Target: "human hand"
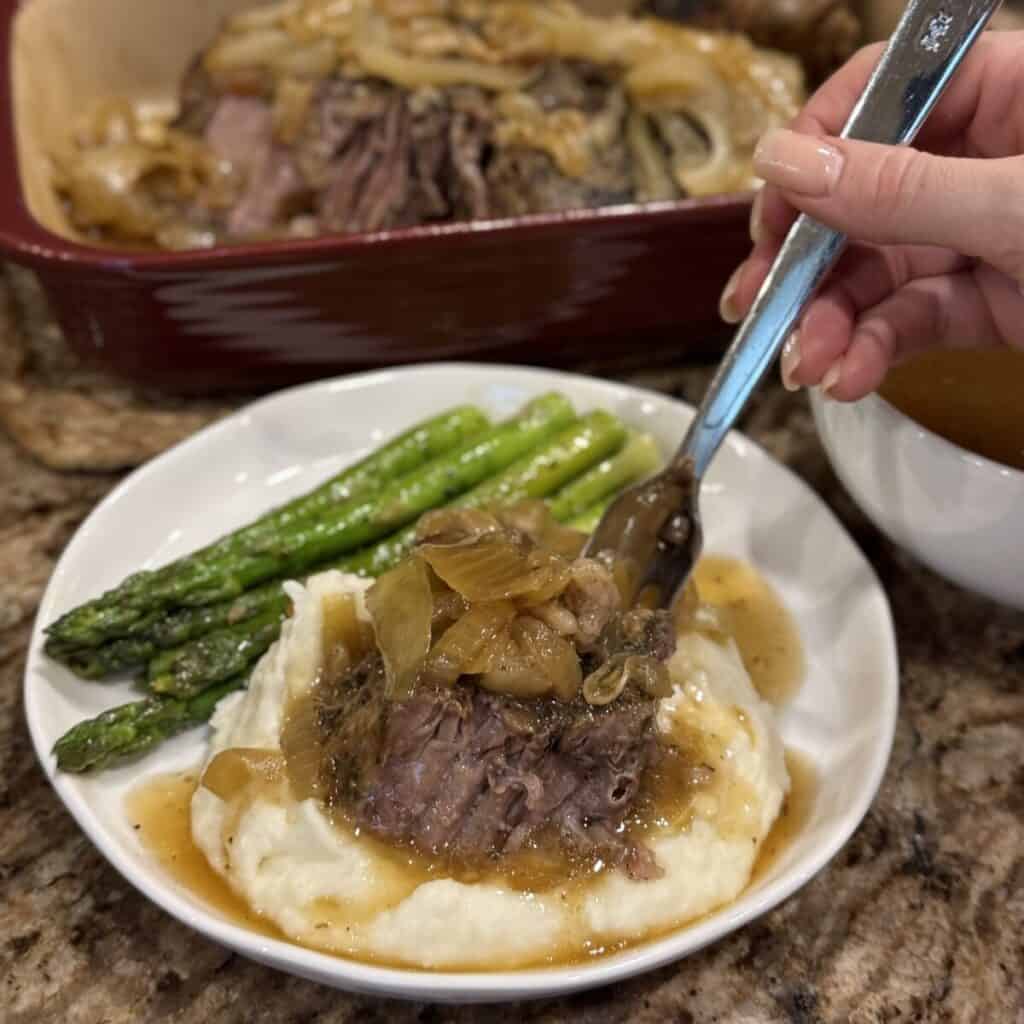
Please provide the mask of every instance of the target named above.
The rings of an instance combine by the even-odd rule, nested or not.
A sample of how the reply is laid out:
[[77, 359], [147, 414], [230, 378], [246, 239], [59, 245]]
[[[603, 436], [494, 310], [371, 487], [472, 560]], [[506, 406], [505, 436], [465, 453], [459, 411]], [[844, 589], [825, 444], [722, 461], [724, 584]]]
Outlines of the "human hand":
[[974, 47], [916, 140], [918, 148], [885, 146], [836, 138], [880, 57], [881, 44], [861, 50], [814, 94], [791, 128], [765, 135], [755, 155], [755, 170], [767, 182], [755, 199], [751, 217], [752, 253], [733, 275], [722, 295], [721, 312], [726, 322], [737, 323], [751, 305], [798, 210], [847, 234], [853, 240], [782, 351], [781, 369], [787, 388], [819, 385], [827, 396], [855, 401], [880, 385], [889, 367], [918, 352], [935, 347], [1024, 346], [1024, 102], [1024, 32], [987, 33]]

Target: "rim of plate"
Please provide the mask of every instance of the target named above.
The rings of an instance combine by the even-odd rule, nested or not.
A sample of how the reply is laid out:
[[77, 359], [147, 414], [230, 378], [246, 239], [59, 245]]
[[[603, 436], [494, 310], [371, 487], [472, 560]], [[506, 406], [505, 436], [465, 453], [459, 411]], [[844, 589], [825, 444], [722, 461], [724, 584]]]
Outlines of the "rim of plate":
[[32, 629], [23, 685], [26, 719], [36, 755], [46, 777], [82, 831], [105, 858], [140, 893], [182, 923], [213, 940], [261, 963], [324, 983], [328, 976], [337, 988], [398, 998], [447, 1002], [537, 998], [601, 986], [661, 967], [696, 952], [771, 910], [809, 882], [833, 859], [863, 820], [881, 784], [890, 757], [898, 711], [898, 659], [893, 618], [888, 598], [871, 564], [827, 504], [802, 478], [747, 436], [732, 431], [723, 444], [748, 448], [780, 470], [795, 488], [812, 498], [818, 512], [848, 541], [874, 585], [874, 596], [886, 635], [886, 677], [893, 681], [884, 691], [885, 703], [879, 710], [879, 730], [869, 772], [855, 799], [832, 828], [830, 837], [800, 864], [750, 894], [745, 892], [704, 919], [617, 953], [579, 964], [500, 971], [445, 971], [381, 966], [313, 950], [283, 939], [267, 938], [186, 902], [159, 873], [158, 865], [148, 870], [124, 856], [75, 784], [75, 777], [56, 772], [32, 690], [42, 654], [42, 634], [54, 586], [81, 546], [91, 540], [90, 525], [136, 483], [158, 473], [218, 433], [234, 429], [257, 410], [319, 390], [341, 391], [379, 386], [409, 378], [445, 375], [457, 370], [484, 373], [493, 378], [509, 374], [556, 388], [559, 381], [582, 383], [610, 399], [638, 398], [658, 404], [677, 405], [692, 415], [693, 407], [684, 401], [636, 386], [564, 371], [505, 364], [451, 361], [333, 377], [288, 387], [255, 400], [202, 429], [128, 474], [91, 510], [61, 554], [40, 601]]

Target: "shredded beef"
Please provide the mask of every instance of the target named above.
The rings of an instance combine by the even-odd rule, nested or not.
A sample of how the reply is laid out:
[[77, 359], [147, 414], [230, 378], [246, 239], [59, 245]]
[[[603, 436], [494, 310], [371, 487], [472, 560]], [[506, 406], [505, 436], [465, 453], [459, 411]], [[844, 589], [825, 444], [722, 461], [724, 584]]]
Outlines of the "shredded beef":
[[629, 153], [623, 134], [624, 101], [597, 68], [580, 62], [551, 62], [531, 87], [530, 92], [545, 111], [572, 106], [592, 119], [591, 168], [581, 180], [564, 175], [544, 152], [519, 146], [495, 147], [495, 98], [479, 88], [467, 86], [407, 91], [378, 80], [328, 79], [317, 88], [298, 139], [289, 147], [274, 139], [272, 107], [262, 83], [209, 75], [197, 62], [184, 79], [178, 128], [204, 136], [213, 153], [236, 169], [243, 183], [236, 205], [225, 214], [198, 197], [193, 217], [229, 238], [291, 234], [374, 231], [455, 219], [475, 219], [591, 207], [629, 201], [633, 190]]
[[482, 168], [485, 150], [488, 144], [489, 127], [486, 121], [465, 110], [455, 110], [449, 124], [449, 150], [452, 170], [451, 181], [452, 206], [457, 213], [471, 219], [484, 219], [491, 214], [489, 192]]
[[206, 142], [215, 155], [229, 162], [246, 174], [253, 174], [267, 158], [273, 146], [272, 112], [270, 107], [264, 100], [254, 97], [227, 95], [220, 99], [208, 120], [205, 130]]
[[402, 216], [403, 225], [425, 223], [446, 217], [450, 211], [450, 202], [443, 185], [448, 159], [448, 133], [451, 113], [443, 97], [428, 92], [412, 95], [409, 101], [410, 122], [409, 139], [412, 168], [408, 202]]
[[554, 700], [519, 701], [485, 692], [469, 682], [447, 690], [418, 692], [403, 702], [387, 702], [372, 694], [381, 692], [379, 655], [373, 654], [345, 682], [320, 720], [329, 736], [324, 785], [332, 801], [353, 809], [358, 824], [381, 838], [412, 845], [425, 853], [471, 863], [522, 849], [543, 834], [552, 835], [573, 854], [622, 867], [634, 877], [651, 878], [659, 873], [651, 853], [624, 838], [621, 827], [637, 801], [643, 775], [660, 754], [654, 726], [654, 700], [634, 693], [605, 708], [593, 709], [581, 701], [566, 706]]

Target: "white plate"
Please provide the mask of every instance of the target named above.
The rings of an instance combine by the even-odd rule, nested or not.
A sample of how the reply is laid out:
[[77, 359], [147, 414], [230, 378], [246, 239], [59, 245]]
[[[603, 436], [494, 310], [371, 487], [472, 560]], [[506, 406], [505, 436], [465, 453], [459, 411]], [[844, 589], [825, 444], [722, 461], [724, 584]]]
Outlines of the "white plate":
[[66, 610], [114, 585], [132, 571], [175, 558], [303, 491], [413, 422], [454, 404], [472, 401], [501, 417], [538, 392], [559, 388], [582, 410], [602, 405], [655, 436], [667, 452], [679, 441], [692, 413], [686, 406], [651, 393], [598, 380], [531, 369], [442, 363], [322, 382], [274, 394], [213, 426], [132, 474], [95, 509], [64, 552], [40, 606], [26, 671], [25, 696], [28, 721], [38, 755], [60, 797], [96, 846], [133, 885], [185, 924], [248, 957], [337, 987], [411, 998], [466, 1001], [535, 997], [606, 984], [683, 957], [764, 913], [803, 885], [831, 859], [861, 821], [883, 776], [896, 720], [898, 677], [893, 627], [886, 598], [871, 568], [823, 502], [801, 481], [741, 435], [730, 435], [704, 484], [702, 506], [708, 550], [747, 558], [777, 588], [798, 621], [807, 656], [807, 680], [778, 720], [785, 743], [809, 756], [820, 778], [813, 810], [801, 832], [765, 877], [722, 911], [660, 940], [580, 966], [499, 973], [432, 973], [374, 967], [325, 955], [255, 934], [228, 921], [165, 875], [139, 842], [122, 809], [125, 794], [144, 774], [193, 768], [204, 746], [203, 730], [193, 730], [130, 766], [89, 778], [56, 774], [50, 751], [57, 737], [78, 721], [135, 696], [128, 683], [108, 685], [80, 681], [41, 654], [42, 628]]

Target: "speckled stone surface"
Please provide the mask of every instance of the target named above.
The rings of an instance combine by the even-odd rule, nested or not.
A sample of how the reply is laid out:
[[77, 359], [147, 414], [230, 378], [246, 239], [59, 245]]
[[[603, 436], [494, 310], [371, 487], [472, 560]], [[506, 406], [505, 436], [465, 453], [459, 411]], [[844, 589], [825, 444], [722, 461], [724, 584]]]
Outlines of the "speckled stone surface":
[[[509, 1006], [451, 1008], [349, 996], [250, 963], [193, 934], [136, 893], [99, 856], [54, 796], [35, 761], [23, 719], [21, 687], [26, 646], [36, 605], [61, 548], [90, 508], [119, 477], [109, 469], [131, 465], [220, 412], [226, 405], [189, 405], [135, 392], [73, 363], [23, 278], [0, 293], [0, 433], [0, 1019], [8, 1024], [128, 1024], [132, 1022], [334, 1024], [345, 1022], [676, 1022], [682, 1024], [818, 1024], [822, 1022], [963, 1022], [1024, 1024], [1024, 617], [962, 593], [915, 564], [880, 537], [851, 505], [833, 476], [816, 441], [805, 399], [769, 385], [756, 401], [744, 428], [824, 495], [865, 551], [890, 594], [899, 635], [903, 694], [894, 753], [880, 794], [860, 830], [827, 870], [773, 913], [689, 960], [615, 987], [560, 1000]], [[693, 399], [707, 380], [708, 369], [681, 367], [629, 377], [639, 384]], [[96, 451], [89, 452], [89, 417], [107, 422]], [[55, 421], [53, 402], [67, 412]]]

